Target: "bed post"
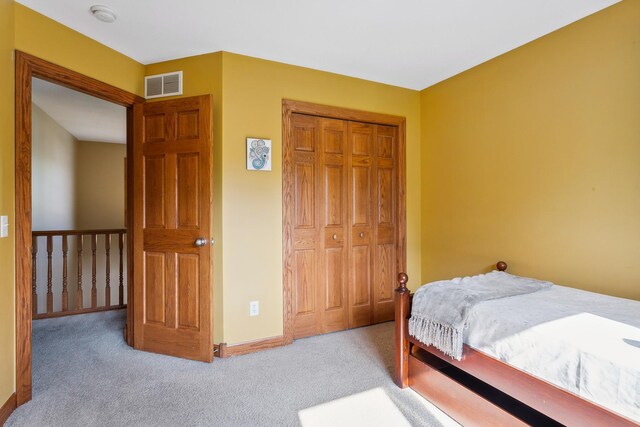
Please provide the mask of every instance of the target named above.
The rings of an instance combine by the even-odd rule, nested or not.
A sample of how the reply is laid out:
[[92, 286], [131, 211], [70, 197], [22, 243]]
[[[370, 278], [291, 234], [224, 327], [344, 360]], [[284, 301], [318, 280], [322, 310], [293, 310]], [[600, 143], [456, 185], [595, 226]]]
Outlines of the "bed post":
[[398, 278], [399, 286], [395, 290], [395, 382], [400, 388], [404, 388], [408, 387], [408, 369], [409, 343], [407, 339], [407, 319], [409, 315], [409, 299], [410, 293], [406, 286], [408, 279], [407, 273], [399, 273]]

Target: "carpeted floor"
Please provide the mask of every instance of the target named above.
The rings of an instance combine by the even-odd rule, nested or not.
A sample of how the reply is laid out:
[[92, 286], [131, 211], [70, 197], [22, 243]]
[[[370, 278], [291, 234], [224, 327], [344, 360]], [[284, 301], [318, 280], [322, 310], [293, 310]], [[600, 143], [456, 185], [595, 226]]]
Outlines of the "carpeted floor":
[[33, 363], [34, 373], [33, 400], [17, 409], [7, 422], [8, 426], [263, 426], [382, 425], [447, 426], [456, 424], [410, 389], [401, 390], [392, 383], [393, 349], [393, 323], [389, 323], [294, 341], [293, 345], [243, 356], [215, 360], [212, 364], [189, 361], [133, 350], [123, 342], [124, 310], [33, 321]]

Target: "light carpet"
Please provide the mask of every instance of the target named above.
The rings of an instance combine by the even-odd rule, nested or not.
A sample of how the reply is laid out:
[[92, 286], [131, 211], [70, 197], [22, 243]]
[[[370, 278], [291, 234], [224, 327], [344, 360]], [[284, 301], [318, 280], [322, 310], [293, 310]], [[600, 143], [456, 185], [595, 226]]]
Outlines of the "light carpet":
[[33, 321], [33, 400], [17, 409], [7, 422], [7, 426], [314, 426], [332, 425], [367, 426], [383, 425], [446, 426], [457, 424], [410, 389], [401, 390], [392, 382], [394, 327], [390, 323], [298, 340], [291, 345], [248, 355], [216, 360], [211, 364], [190, 361], [133, 350], [122, 339], [125, 312], [118, 311]]

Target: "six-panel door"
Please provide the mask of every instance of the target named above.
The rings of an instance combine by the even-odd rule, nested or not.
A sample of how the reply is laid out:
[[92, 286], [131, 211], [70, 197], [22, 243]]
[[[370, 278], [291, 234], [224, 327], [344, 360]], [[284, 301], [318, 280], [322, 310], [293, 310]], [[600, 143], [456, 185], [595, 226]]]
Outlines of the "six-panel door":
[[134, 347], [143, 350], [210, 362], [213, 357], [212, 325], [211, 246], [211, 226], [212, 176], [211, 163], [212, 141], [212, 116], [210, 95], [176, 100], [145, 103], [135, 109], [134, 177], [135, 181], [134, 230], [134, 301]]
[[342, 121], [295, 114], [293, 120], [294, 148], [294, 183], [295, 201], [293, 223], [293, 269], [294, 283], [293, 292], [294, 334], [295, 338], [346, 329], [349, 325], [348, 312], [347, 276], [348, 258], [345, 231], [347, 222], [346, 167], [346, 123]]

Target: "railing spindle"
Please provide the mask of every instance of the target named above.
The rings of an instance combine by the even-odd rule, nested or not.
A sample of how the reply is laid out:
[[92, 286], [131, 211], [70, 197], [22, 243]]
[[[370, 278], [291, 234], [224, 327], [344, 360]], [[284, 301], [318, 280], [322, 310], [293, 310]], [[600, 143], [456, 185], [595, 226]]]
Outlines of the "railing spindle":
[[82, 276], [82, 263], [83, 239], [83, 235], [77, 235], [77, 274], [78, 278], [77, 283], [76, 305], [76, 309], [79, 310], [83, 308], [83, 299]]
[[119, 305], [123, 305], [124, 299], [124, 294], [123, 277], [124, 279], [123, 271], [123, 267], [124, 261], [123, 257], [124, 237], [124, 233], [118, 233], [119, 247]]
[[68, 283], [67, 272], [67, 264], [68, 242], [67, 235], [63, 235], [62, 238], [63, 265], [63, 270], [62, 293], [62, 311], [68, 311], [68, 291], [67, 287]]
[[111, 237], [111, 233], [106, 233], [105, 236], [105, 270], [106, 275], [105, 280], [105, 306], [109, 307], [111, 304], [111, 298], [110, 275], [110, 257]]
[[35, 235], [32, 239], [32, 314], [36, 315], [38, 311], [37, 288], [37, 261], [38, 243], [38, 239]]
[[[32, 315], [33, 319], [57, 317], [66, 315], [120, 309], [126, 307], [125, 301], [125, 243], [126, 229], [93, 229], [89, 230], [53, 230], [33, 231], [31, 244], [32, 276]], [[38, 274], [38, 238], [46, 238], [47, 268], [47, 275], [46, 312], [42, 305], [38, 303], [38, 287], [45, 288], [43, 283], [38, 283], [38, 278], [42, 273]], [[85, 235], [91, 240], [91, 290], [90, 303], [85, 304], [83, 284], [84, 239]], [[75, 301], [69, 303], [69, 274], [76, 274], [69, 271], [69, 262], [70, 236], [75, 236], [77, 256], [77, 287]], [[118, 302], [111, 294], [112, 290], [111, 281], [112, 277], [111, 269], [115, 260], [111, 260], [113, 240], [113, 235], [117, 235], [117, 243], [119, 251], [119, 265]], [[102, 276], [98, 277], [97, 266], [99, 257], [101, 262], [103, 255], [105, 260], [104, 285], [102, 281]], [[54, 292], [61, 292], [61, 306], [54, 309]], [[61, 253], [54, 249], [54, 245], [58, 235], [61, 239]], [[104, 236], [104, 256], [101, 247], [98, 254], [98, 244], [99, 236]], [[58, 273], [53, 264], [58, 265], [62, 262], [61, 273], [61, 283]], [[104, 287], [104, 301], [98, 301], [98, 294], [103, 292]], [[42, 276], [39, 281], [45, 282]], [[56, 276], [54, 280], [54, 269]]]
[[47, 280], [47, 313], [53, 312], [53, 303], [52, 280], [52, 268], [53, 236], [47, 236], [47, 257], [48, 261]]
[[97, 234], [92, 234], [91, 237], [92, 261], [92, 277], [91, 300], [91, 307], [96, 309], [97, 305], [97, 298], [96, 275], [96, 260], [97, 238]]

